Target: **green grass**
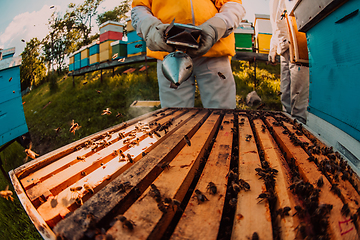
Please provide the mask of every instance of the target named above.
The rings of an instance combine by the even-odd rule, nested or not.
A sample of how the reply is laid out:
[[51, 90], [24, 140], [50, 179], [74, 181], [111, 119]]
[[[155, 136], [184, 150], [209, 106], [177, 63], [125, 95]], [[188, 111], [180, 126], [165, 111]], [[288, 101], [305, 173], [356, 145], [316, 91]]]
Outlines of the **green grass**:
[[[97, 132], [138, 116], [143, 113], [129, 111], [130, 104], [136, 100], [158, 100], [158, 86], [156, 78], [156, 63], [149, 63], [148, 78], [144, 73], [135, 72], [131, 74], [120, 74], [130, 66], [117, 67], [113, 77], [111, 69], [103, 71], [103, 81], [100, 81], [100, 72], [98, 71], [74, 78], [74, 85], [71, 77], [58, 76], [37, 87], [30, 93], [23, 97], [25, 117], [33, 142], [32, 150], [41, 155]], [[42, 239], [39, 235], [23, 209], [15, 193], [13, 202], [0, 198], [0, 229], [1, 239]], [[265, 105], [265, 109], [276, 110], [281, 110], [280, 98], [276, 94], [279, 90], [279, 66], [274, 66], [258, 63], [257, 70], [257, 85], [256, 90]], [[237, 93], [237, 107], [241, 109], [256, 109], [257, 106], [251, 107], [245, 106], [245, 98], [247, 94], [255, 89], [253, 69], [247, 62], [232, 62], [233, 71], [236, 83]], [[22, 165], [25, 158], [24, 148], [15, 142], [0, 153], [4, 166], [7, 172]], [[72, 119], [82, 127], [76, 131], [75, 135], [69, 132], [70, 124]], [[0, 190], [4, 190], [7, 184], [13, 189], [4, 177], [0, 174]], [[196, 91], [195, 107], [202, 107], [199, 92]], [[112, 111], [112, 115], [100, 115], [106, 107]], [[53, 130], [61, 126], [59, 134]], [[139, 68], [141, 64], [135, 64], [131, 67]], [[117, 113], [121, 113], [122, 117], [116, 118]]]

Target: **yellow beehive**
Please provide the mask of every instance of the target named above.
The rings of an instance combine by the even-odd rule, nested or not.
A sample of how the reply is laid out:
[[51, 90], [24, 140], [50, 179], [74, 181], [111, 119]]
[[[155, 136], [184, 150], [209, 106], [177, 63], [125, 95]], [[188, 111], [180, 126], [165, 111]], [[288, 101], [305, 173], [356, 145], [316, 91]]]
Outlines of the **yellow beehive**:
[[105, 50], [100, 52], [99, 61], [102, 62], [106, 61], [111, 59], [112, 55], [112, 50], [111, 48], [107, 50]]
[[81, 51], [81, 59], [84, 59], [89, 57], [89, 49], [87, 48]]
[[268, 54], [270, 50], [270, 43], [272, 35], [266, 34], [258, 34], [257, 36], [256, 43], [259, 54], [260, 53]]
[[98, 53], [91, 55], [89, 58], [89, 64], [91, 65], [99, 62], [99, 53]]
[[128, 19], [126, 23], [126, 29], [129, 33], [131, 31], [135, 31], [135, 30], [132, 25], [131, 23], [131, 19]]
[[69, 64], [73, 64], [74, 62], [74, 56], [71, 56], [69, 59]]
[[102, 52], [110, 49], [111, 51], [111, 46], [110, 44], [115, 41], [109, 40], [101, 43], [100, 42], [99, 50], [100, 54]]

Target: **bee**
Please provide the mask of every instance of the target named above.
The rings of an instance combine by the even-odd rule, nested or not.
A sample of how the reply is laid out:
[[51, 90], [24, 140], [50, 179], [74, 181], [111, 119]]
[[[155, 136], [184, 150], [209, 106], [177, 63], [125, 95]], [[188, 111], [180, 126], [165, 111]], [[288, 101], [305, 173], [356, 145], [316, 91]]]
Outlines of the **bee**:
[[245, 138], [246, 141], [249, 142], [251, 140], [252, 136], [253, 135], [247, 134]]
[[11, 82], [12, 78], [13, 77], [10, 77], [9, 82]]
[[75, 192], [80, 191], [82, 188], [82, 186], [77, 186], [79, 187], [70, 187], [70, 191]]
[[0, 191], [0, 196], [7, 200], [11, 199], [9, 200], [13, 201], [14, 200], [13, 196], [12, 198], [13, 192], [9, 190], [9, 186], [7, 185], [5, 189], [5, 190]]
[[25, 149], [24, 151], [26, 154], [27, 155], [25, 159], [25, 161], [26, 163], [29, 157], [33, 159], [35, 159], [37, 155], [38, 156], [40, 155], [31, 150], [32, 146], [32, 142], [30, 142], [29, 147], [29, 149]]
[[284, 218], [285, 216], [289, 216], [289, 212], [291, 209], [291, 208], [287, 206], [283, 208], [279, 208], [276, 212], [276, 215], [280, 215], [281, 218]]
[[121, 139], [125, 138], [125, 135], [123, 133], [119, 132], [118, 135], [119, 135], [119, 139]]
[[218, 72], [218, 76], [223, 79], [227, 79], [226, 78], [221, 72]]
[[195, 191], [195, 196], [198, 202], [199, 205], [202, 201], [203, 202], [208, 201], [207, 197], [199, 190], [197, 188]]
[[347, 202], [346, 204], [344, 204], [341, 210], [341, 212], [344, 216], [348, 216], [350, 214], [350, 210]]
[[53, 130], [57, 133], [59, 133], [61, 129], [61, 128], [62, 127], [59, 127]]
[[84, 156], [77, 156], [77, 160], [85, 160], [86, 157]]
[[165, 163], [160, 163], [156, 165], [164, 170], [165, 169], [170, 169], [171, 167], [169, 164], [169, 162], [163, 162]]
[[227, 177], [230, 179], [238, 179], [238, 174], [236, 173], [237, 169], [233, 169], [233, 170], [230, 169], [226, 176]]
[[208, 182], [210, 183], [207, 185], [207, 190], [210, 194], [215, 195], [217, 193], [217, 189], [216, 185], [212, 182]]
[[320, 177], [317, 181], [316, 183], [318, 187], [322, 187], [324, 184], [323, 178], [321, 175]]
[[184, 138], [188, 146], [191, 146], [191, 143], [187, 135], [185, 135]]
[[250, 190], [250, 187], [249, 183], [248, 183], [244, 180], [243, 179], [239, 179], [239, 186], [246, 191]]
[[74, 122], [74, 120], [72, 120], [71, 126], [69, 130], [69, 131], [75, 135], [75, 131], [81, 128], [81, 126], [77, 123]]
[[233, 208], [235, 208], [237, 204], [237, 199], [235, 198], [231, 198], [229, 201], [229, 205]]
[[129, 153], [125, 156], [127, 156], [129, 162], [132, 163], [134, 162], [130, 154]]
[[158, 202], [162, 201], [161, 200], [161, 194], [159, 190], [156, 186], [155, 184], [151, 184], [150, 186], [151, 188], [149, 192], [150, 196], [151, 196]]
[[112, 111], [111, 113], [110, 108], [106, 108], [106, 109], [102, 111], [104, 112], [100, 115], [111, 115]]
[[261, 131], [264, 132], [265, 132], [266, 128], [266, 127], [267, 126], [263, 125], [260, 127], [262, 128]]
[[125, 60], [125, 58], [122, 58], [117, 61], [121, 62], [124, 62]]
[[161, 136], [157, 131], [153, 131], [153, 132], [156, 136], [160, 138]]
[[259, 195], [257, 198], [258, 199], [260, 199], [258, 203], [262, 202], [264, 199], [268, 199], [271, 198], [271, 194], [268, 192], [264, 192], [260, 194]]
[[135, 48], [140, 48], [144, 45], [140, 44], [137, 44], [136, 43]]
[[305, 211], [301, 206], [297, 205], [294, 207], [296, 211], [293, 215], [293, 216], [298, 215], [299, 218], [304, 218], [305, 214]]
[[123, 114], [122, 114], [118, 112], [116, 116], [116, 118], [123, 117]]
[[163, 202], [161, 201], [159, 201], [157, 205], [160, 211], [164, 213], [167, 213], [167, 209]]
[[123, 228], [126, 228], [130, 230], [133, 230], [134, 226], [136, 226], [136, 225], [133, 221], [128, 219], [124, 216], [122, 215], [120, 215], [116, 217], [119, 221], [120, 219], [120, 223], [121, 221], [122, 223]]
[[77, 197], [75, 200], [75, 203], [80, 206], [83, 205], [83, 202], [81, 197]]
[[101, 92], [100, 90], [96, 90], [96, 91], [99, 95]]
[[117, 58], [118, 57], [118, 53], [115, 53], [112, 57], [113, 60]]
[[259, 236], [257, 232], [254, 232], [251, 238], [251, 240], [259, 240]]
[[122, 193], [126, 191], [126, 189], [130, 188], [133, 186], [129, 183], [131, 182], [126, 181], [128, 182], [120, 183], [118, 187], [120, 193]]
[[84, 184], [83, 186], [85, 190], [86, 190], [92, 194], [94, 194], [94, 189], [89, 185], [91, 184]]

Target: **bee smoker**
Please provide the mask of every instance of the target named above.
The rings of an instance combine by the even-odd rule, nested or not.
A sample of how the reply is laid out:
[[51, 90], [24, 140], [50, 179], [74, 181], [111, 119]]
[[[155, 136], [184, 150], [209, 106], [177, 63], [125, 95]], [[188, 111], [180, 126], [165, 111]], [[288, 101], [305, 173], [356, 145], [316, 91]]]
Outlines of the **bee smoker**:
[[190, 56], [185, 53], [188, 48], [193, 48], [197, 49], [199, 45], [201, 30], [200, 28], [192, 25], [174, 23], [175, 19], [168, 27], [165, 31], [165, 42], [175, 48], [175, 51], [168, 54], [164, 59], [162, 65], [162, 70], [164, 75], [171, 83], [170, 87], [174, 88], [176, 89], [180, 84], [188, 79], [191, 75], [193, 71], [193, 62]]

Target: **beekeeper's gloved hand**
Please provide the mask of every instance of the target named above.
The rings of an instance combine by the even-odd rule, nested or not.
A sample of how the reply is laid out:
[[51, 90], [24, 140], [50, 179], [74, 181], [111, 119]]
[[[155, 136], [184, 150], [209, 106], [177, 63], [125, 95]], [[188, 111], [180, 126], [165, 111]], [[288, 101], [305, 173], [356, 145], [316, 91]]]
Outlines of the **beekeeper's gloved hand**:
[[165, 43], [164, 34], [165, 30], [169, 24], [164, 24], [157, 18], [153, 16], [149, 8], [143, 6], [133, 7], [131, 14], [132, 24], [136, 31], [138, 35], [144, 39], [148, 48], [153, 51], [165, 51], [170, 52], [174, 51], [174, 48]]
[[274, 63], [275, 63], [276, 59], [276, 53], [275, 49], [271, 49], [269, 52], [268, 57], [268, 61]]
[[213, 45], [221, 38], [223, 37], [227, 29], [226, 30], [226, 25], [224, 21], [220, 18], [216, 17], [213, 17], [208, 20], [199, 26], [202, 30], [199, 47], [198, 49], [190, 49], [186, 52], [192, 57], [198, 57], [203, 55], [208, 52]]

